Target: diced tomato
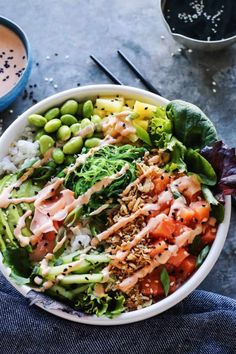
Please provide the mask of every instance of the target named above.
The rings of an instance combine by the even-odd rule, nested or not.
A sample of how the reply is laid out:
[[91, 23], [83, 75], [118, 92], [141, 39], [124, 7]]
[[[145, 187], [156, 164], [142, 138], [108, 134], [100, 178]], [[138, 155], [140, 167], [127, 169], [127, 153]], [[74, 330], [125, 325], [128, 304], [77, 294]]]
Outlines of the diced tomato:
[[212, 244], [215, 239], [216, 235], [216, 234], [214, 231], [213, 233], [211, 229], [209, 229], [201, 238], [201, 245], [204, 246], [210, 244]]
[[190, 208], [194, 211], [195, 217], [196, 218], [198, 222], [207, 221], [209, 217], [210, 211], [210, 204], [203, 200], [199, 200], [201, 201], [193, 202], [190, 204]]
[[182, 263], [180, 265], [178, 271], [180, 275], [180, 277], [184, 280], [188, 278], [193, 272], [196, 268], [196, 257], [192, 255], [189, 255], [188, 257], [184, 259]]
[[[155, 269], [152, 273], [148, 275], [139, 282], [141, 293], [146, 296], [152, 295], [153, 296], [164, 296], [164, 292], [162, 284], [160, 280], [160, 269]], [[176, 288], [176, 281], [175, 277], [171, 275], [170, 278], [170, 293], [174, 292]]]
[[169, 217], [160, 222], [160, 223], [155, 229], [150, 232], [151, 237], [156, 238], [162, 238], [166, 239], [170, 238], [175, 230], [175, 224], [173, 219]]
[[177, 216], [179, 221], [183, 223], [188, 225], [193, 219], [195, 215], [194, 211], [190, 208], [186, 206], [187, 207], [182, 207], [178, 212]]
[[168, 174], [163, 173], [161, 176], [153, 180], [154, 186], [154, 192], [153, 190], [154, 195], [158, 195], [165, 190], [168, 184], [170, 183], [170, 179]]
[[179, 267], [182, 262], [183, 262], [183, 260], [189, 256], [189, 254], [185, 249], [185, 248], [181, 247], [183, 248], [180, 248], [175, 256], [171, 256], [168, 262], [170, 264], [171, 264], [176, 267]]

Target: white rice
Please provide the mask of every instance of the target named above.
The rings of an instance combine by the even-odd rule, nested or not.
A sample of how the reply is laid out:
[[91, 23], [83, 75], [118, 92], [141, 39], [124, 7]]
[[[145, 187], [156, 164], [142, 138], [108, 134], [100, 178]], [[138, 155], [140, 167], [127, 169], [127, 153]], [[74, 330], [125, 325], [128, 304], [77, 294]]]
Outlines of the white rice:
[[82, 227], [80, 228], [76, 228], [76, 232], [75, 232], [73, 237], [71, 240], [69, 249], [69, 253], [77, 251], [77, 250], [86, 248], [90, 243], [91, 239], [90, 231], [88, 228]]
[[26, 127], [24, 132], [21, 136], [19, 140], [13, 143], [9, 148], [8, 155], [3, 158], [0, 162], [0, 175], [7, 173], [15, 173], [21, 168], [22, 164], [34, 158], [39, 156], [39, 143], [33, 141], [33, 133], [31, 127]]

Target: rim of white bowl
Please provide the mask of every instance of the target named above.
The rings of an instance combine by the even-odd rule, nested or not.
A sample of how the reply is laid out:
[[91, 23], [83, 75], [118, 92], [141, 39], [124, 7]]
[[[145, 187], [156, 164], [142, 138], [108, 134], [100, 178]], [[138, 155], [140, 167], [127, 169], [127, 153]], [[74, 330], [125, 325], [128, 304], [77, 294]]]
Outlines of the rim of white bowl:
[[[181, 301], [197, 288], [200, 283], [204, 280], [211, 270], [218, 258], [224, 245], [230, 223], [231, 207], [231, 198], [227, 196], [225, 202], [225, 216], [223, 221], [218, 228], [216, 238], [206, 259], [199, 269], [179, 288], [172, 294], [156, 303], [145, 308], [122, 314], [114, 319], [109, 319], [105, 317], [89, 316], [78, 317], [77, 315], [68, 314], [60, 310], [47, 309], [36, 302], [35, 304], [44, 310], [50, 313], [65, 319], [84, 324], [105, 326], [126, 324], [140, 321], [157, 315], [169, 309]], [[26, 126], [28, 115], [45, 111], [56, 104], [61, 104], [69, 98], [79, 98], [83, 99], [100, 95], [108, 95], [117, 94], [136, 99], [141, 99], [149, 103], [166, 105], [169, 101], [162, 97], [144, 90], [133, 87], [104, 84], [102, 85], [92, 85], [75, 88], [60, 92], [45, 99], [36, 104], [20, 115], [4, 133], [0, 139], [0, 158], [4, 156], [10, 144], [19, 136]], [[0, 253], [0, 270], [9, 282], [24, 296], [32, 289], [27, 285], [17, 286], [9, 276], [10, 269], [2, 263], [2, 256]]]

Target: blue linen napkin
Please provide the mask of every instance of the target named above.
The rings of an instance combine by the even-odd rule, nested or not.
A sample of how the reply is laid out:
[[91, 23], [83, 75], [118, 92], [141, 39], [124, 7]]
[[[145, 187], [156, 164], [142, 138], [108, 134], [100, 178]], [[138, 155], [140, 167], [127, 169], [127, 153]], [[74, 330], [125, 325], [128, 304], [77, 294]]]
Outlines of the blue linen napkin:
[[164, 313], [147, 320], [127, 325], [107, 327], [83, 325], [58, 318], [34, 306], [29, 307], [29, 300], [20, 295], [0, 274], [0, 354], [53, 354], [58, 353], [75, 354], [134, 354], [160, 354], [164, 353], [179, 354], [236, 354], [236, 301], [223, 296], [199, 290], [195, 291], [182, 302]]

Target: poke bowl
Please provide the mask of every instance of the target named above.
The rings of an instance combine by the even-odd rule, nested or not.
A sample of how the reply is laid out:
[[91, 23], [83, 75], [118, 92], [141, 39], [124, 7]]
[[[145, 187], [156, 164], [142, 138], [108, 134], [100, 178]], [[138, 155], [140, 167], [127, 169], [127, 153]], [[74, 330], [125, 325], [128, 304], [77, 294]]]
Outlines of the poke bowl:
[[213, 124], [198, 107], [180, 100], [170, 101], [147, 91], [127, 86], [105, 85], [91, 85], [61, 92], [38, 103], [19, 116], [0, 138], [0, 254], [1, 260], [0, 269], [9, 282], [22, 294], [44, 310], [66, 319], [86, 324], [99, 325], [113, 325], [131, 323], [149, 318], [165, 311], [181, 301], [203, 281], [218, 259], [226, 238], [230, 220], [231, 202], [229, 194], [233, 191], [229, 175], [225, 169], [223, 175], [215, 160], [217, 153], [222, 163], [226, 155], [234, 162], [233, 151], [219, 141]]

